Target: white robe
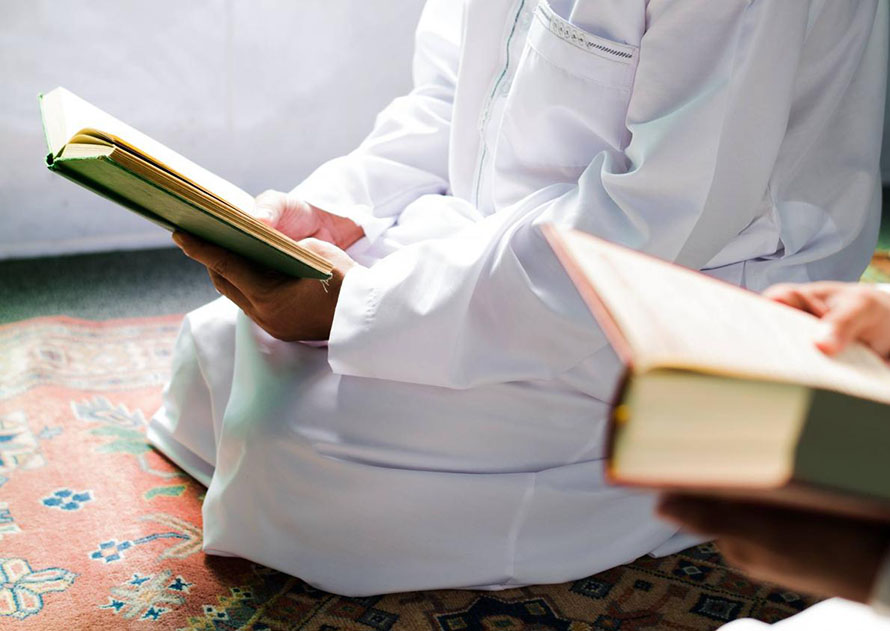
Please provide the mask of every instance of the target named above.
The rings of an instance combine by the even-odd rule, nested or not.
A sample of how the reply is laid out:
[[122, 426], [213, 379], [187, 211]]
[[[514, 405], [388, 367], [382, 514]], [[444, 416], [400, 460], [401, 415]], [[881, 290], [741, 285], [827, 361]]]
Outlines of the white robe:
[[881, 615], [866, 605], [838, 598], [833, 598], [821, 602], [802, 612], [772, 625], [750, 619], [739, 619], [721, 627], [719, 631], [880, 631], [890, 631], [890, 617]]
[[757, 290], [779, 280], [855, 279], [874, 246], [880, 206], [879, 158], [887, 42], [887, 8], [884, 1], [596, 0], [429, 0], [418, 28], [413, 91], [383, 110], [371, 135], [352, 153], [321, 166], [296, 191], [311, 204], [358, 221], [367, 235], [349, 251], [368, 267], [352, 269], [343, 283], [328, 348], [280, 342], [266, 335], [223, 299], [188, 314], [178, 342], [172, 379], [149, 431], [154, 444], [209, 486], [204, 506], [205, 550], [238, 555], [295, 575], [325, 590], [353, 595], [452, 587], [498, 588], [576, 579], [654, 551], [670, 552], [688, 543], [652, 515], [652, 497], [603, 485], [604, 417], [622, 368], [538, 230], [544, 221], [575, 227]]

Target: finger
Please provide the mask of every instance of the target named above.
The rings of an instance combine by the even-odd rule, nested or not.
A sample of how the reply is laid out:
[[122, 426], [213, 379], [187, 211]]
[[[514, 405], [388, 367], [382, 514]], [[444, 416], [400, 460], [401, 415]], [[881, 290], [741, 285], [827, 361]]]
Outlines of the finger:
[[311, 236], [317, 235], [322, 227], [321, 222], [322, 214], [300, 199], [291, 194], [286, 194], [276, 228], [294, 240], [299, 240]]
[[818, 292], [813, 290], [808, 285], [780, 284], [767, 289], [763, 294], [766, 298], [812, 314], [821, 318], [828, 310], [828, 306]]
[[869, 314], [868, 303], [858, 296], [853, 296], [832, 306], [823, 318], [827, 328], [821, 337], [816, 340], [816, 346], [825, 353], [829, 355], [834, 355], [840, 352], [856, 339], [872, 324]]
[[318, 234], [321, 227], [320, 212], [315, 209], [292, 193], [286, 193], [279, 191], [267, 190], [256, 198], [252, 216], [262, 222], [295, 240]]
[[718, 539], [717, 544], [720, 552], [726, 562], [731, 565], [740, 569], [753, 578], [756, 573], [759, 580], [763, 580], [767, 578], [759, 575], [756, 560], [755, 548], [750, 541], [733, 537], [725, 536]]
[[829, 307], [823, 298], [819, 297], [815, 292], [801, 292], [800, 296], [801, 300], [805, 303], [804, 310], [820, 318], [821, 318], [829, 311]]
[[762, 295], [766, 298], [798, 309], [802, 308], [800, 292], [801, 285], [791, 284], [778, 284], [770, 287], [765, 290]]
[[281, 215], [287, 204], [285, 193], [274, 190], [268, 190], [257, 196], [252, 214], [254, 218], [271, 227], [276, 227], [280, 220]]
[[175, 232], [174, 240], [187, 256], [203, 264], [211, 271], [223, 277], [242, 292], [246, 296], [250, 296], [254, 290], [264, 287], [269, 281], [268, 272], [244, 258], [225, 249], [193, 236], [187, 233]]
[[210, 268], [212, 263], [218, 258], [223, 258], [228, 252], [222, 248], [206, 241], [189, 233], [177, 231], [173, 235], [173, 240], [188, 257], [201, 263]]
[[[681, 526], [690, 531], [704, 534], [709, 526], [708, 514], [712, 509], [713, 502], [681, 495], [668, 494], [660, 497], [656, 506], [656, 513], [662, 518]], [[709, 531], [708, 534], [714, 534]]]
[[749, 577], [760, 581], [776, 583], [797, 587], [800, 583], [800, 579], [797, 575], [802, 572], [794, 571], [806, 565], [792, 554], [787, 556], [783, 556], [783, 549], [763, 545], [759, 540], [728, 536], [719, 538], [716, 543], [720, 553], [728, 564], [741, 570]]
[[719, 538], [732, 536], [745, 537], [755, 537], [760, 533], [774, 532], [775, 523], [788, 518], [782, 510], [764, 506], [706, 498], [701, 498], [679, 495], [670, 495], [662, 498], [656, 510], [660, 516], [681, 526], [686, 530], [698, 534], [715, 536]]
[[795, 285], [799, 290], [804, 292], [810, 296], [815, 297], [823, 301], [828, 301], [851, 290], [851, 283], [836, 281], [814, 281]]
[[327, 241], [311, 237], [302, 239], [297, 242], [301, 247], [311, 251], [325, 258], [333, 263], [342, 256], [349, 257], [343, 250], [334, 244]]
[[886, 325], [874, 326], [867, 332], [862, 335], [862, 340], [876, 353], [882, 358], [887, 359], [890, 355], [890, 331], [888, 331]]
[[863, 315], [859, 322], [860, 326], [855, 336], [856, 340], [869, 348], [880, 357], [887, 359], [890, 354], [890, 321], [885, 313], [882, 313], [880, 307], [876, 305], [869, 309], [867, 313]]
[[250, 314], [253, 308], [252, 304], [244, 295], [240, 290], [222, 276], [208, 269], [208, 273], [211, 281], [218, 292], [233, 302], [247, 314]]
[[192, 236], [185, 232], [180, 230], [177, 230], [172, 233], [172, 239], [177, 246], [181, 249], [185, 248], [183, 244], [187, 243], [190, 236]]

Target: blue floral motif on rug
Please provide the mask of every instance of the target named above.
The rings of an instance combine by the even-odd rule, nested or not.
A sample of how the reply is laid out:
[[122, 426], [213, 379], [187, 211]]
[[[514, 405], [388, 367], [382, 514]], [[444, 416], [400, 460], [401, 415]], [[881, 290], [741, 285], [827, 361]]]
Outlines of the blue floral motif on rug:
[[0, 327], [0, 628], [13, 630], [68, 631], [75, 629], [162, 628], [189, 631], [493, 631], [712, 630], [730, 620], [748, 616], [775, 622], [814, 603], [812, 598], [751, 580], [724, 565], [714, 546], [707, 543], [664, 558], [641, 557], [632, 563], [569, 583], [487, 592], [444, 590], [350, 599], [322, 592], [293, 577], [240, 559], [206, 556], [202, 551], [201, 506], [205, 489], [153, 450], [144, 438], [146, 420], [158, 406], [179, 321], [177, 317], [94, 323], [61, 318], [44, 318]]

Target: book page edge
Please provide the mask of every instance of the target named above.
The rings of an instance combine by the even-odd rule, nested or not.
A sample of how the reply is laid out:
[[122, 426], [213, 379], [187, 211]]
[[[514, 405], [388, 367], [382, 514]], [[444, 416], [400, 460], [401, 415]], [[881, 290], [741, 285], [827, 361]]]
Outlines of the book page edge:
[[[631, 345], [621, 330], [620, 326], [598, 294], [566, 244], [561, 233], [569, 231], [552, 224], [544, 224], [541, 229], [546, 239], [554, 251], [560, 263], [564, 268], [608, 340], [622, 361], [629, 369], [634, 367], [638, 360], [633, 353]], [[587, 235], [594, 239], [593, 235]]]
[[49, 92], [39, 94], [38, 99], [44, 136], [47, 148], [46, 162], [49, 167], [68, 140], [63, 138], [65, 126], [63, 108], [59, 107], [58, 102], [61, 97], [64, 88], [58, 87]]

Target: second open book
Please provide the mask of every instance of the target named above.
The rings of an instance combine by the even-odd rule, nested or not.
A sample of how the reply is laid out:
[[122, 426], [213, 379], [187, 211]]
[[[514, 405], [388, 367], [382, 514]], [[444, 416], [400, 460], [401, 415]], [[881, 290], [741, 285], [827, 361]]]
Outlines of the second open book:
[[890, 516], [890, 369], [884, 360], [862, 345], [854, 344], [834, 358], [825, 355], [813, 344], [825, 325], [814, 316], [765, 299], [754, 293], [576, 231], [564, 231], [548, 225], [546, 236], [611, 342], [629, 369], [614, 409], [608, 474], [615, 482], [704, 494], [731, 495], [872, 515]]

